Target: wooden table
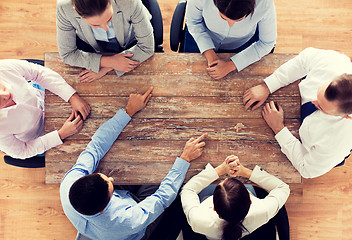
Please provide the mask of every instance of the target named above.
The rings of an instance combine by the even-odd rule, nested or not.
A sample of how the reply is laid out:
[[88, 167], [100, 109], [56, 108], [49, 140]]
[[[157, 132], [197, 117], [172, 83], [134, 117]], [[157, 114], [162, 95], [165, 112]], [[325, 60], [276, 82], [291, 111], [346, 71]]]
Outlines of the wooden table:
[[[77, 76], [82, 69], [63, 64], [57, 53], [45, 53], [45, 65], [63, 76], [66, 81], [90, 104], [92, 111], [81, 132], [65, 140], [64, 144], [46, 152], [46, 183], [59, 183], [64, 175], [73, 165], [90, 140], [90, 138], [101, 124], [113, 116], [120, 108], [125, 106], [130, 93], [144, 93], [150, 86], [154, 86], [153, 96], [145, 109], [135, 115], [132, 120], [123, 131], [108, 153], [101, 161], [97, 171], [113, 177], [118, 184], [143, 184], [160, 183], [170, 169], [176, 157], [181, 155], [185, 143], [191, 136], [196, 137], [207, 132], [205, 151], [201, 157], [193, 161], [187, 174], [186, 180], [201, 171], [208, 162], [216, 166], [222, 162], [226, 156], [233, 154], [238, 155], [243, 164], [251, 168], [257, 164], [288, 183], [301, 183], [301, 177], [281, 151], [273, 133], [262, 118], [260, 109], [253, 111], [244, 111], [242, 96], [245, 90], [261, 82], [277, 68], [295, 55], [290, 54], [272, 54], [238, 73], [233, 73], [220, 80], [215, 80], [207, 75], [205, 58], [201, 54], [160, 53], [156, 54], [132, 72], [120, 78], [112, 73], [97, 81], [90, 83], [80, 83]], [[285, 112], [285, 125], [298, 137], [300, 100], [297, 82], [276, 92], [268, 99], [280, 102]], [[60, 128], [71, 113], [71, 105], [47, 90], [45, 105], [45, 128], [47, 132]], [[220, 56], [229, 57], [228, 53]]]

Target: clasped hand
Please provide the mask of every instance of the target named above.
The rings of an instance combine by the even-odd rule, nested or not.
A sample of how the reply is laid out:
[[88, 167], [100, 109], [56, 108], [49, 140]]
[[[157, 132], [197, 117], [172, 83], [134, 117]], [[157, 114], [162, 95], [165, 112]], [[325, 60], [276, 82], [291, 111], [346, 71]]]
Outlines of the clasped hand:
[[252, 172], [253, 171], [245, 167], [241, 164], [239, 159], [238, 156], [233, 155], [229, 155], [222, 164], [215, 168], [215, 169], [219, 176], [225, 175], [226, 174], [230, 176], [231, 177], [235, 177], [239, 176], [241, 177], [250, 178]]
[[116, 70], [123, 72], [129, 72], [136, 68], [140, 63], [139, 61], [135, 61], [129, 58], [133, 57], [133, 54], [125, 54], [119, 53], [121, 54], [116, 54], [112, 56], [110, 56], [111, 63], [111, 67]]
[[207, 69], [208, 74], [215, 79], [219, 79], [224, 77], [231, 72], [237, 69], [234, 63], [230, 60], [231, 61], [226, 61], [219, 59], [216, 60], [210, 63]]

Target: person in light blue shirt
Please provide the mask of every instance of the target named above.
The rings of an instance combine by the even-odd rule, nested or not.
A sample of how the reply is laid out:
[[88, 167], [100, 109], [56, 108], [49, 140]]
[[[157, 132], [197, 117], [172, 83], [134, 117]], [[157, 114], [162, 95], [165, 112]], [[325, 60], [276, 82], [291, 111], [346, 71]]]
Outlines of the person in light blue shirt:
[[122, 109], [117, 112], [115, 116], [106, 122], [96, 131], [87, 147], [80, 155], [75, 165], [66, 174], [61, 182], [60, 191], [60, 196], [63, 209], [66, 215], [80, 234], [91, 239], [105, 240], [124, 239], [134, 240], [141, 239], [145, 240], [150, 239], [147, 234], [153, 234], [152, 230], [158, 229], [153, 224], [164, 211], [174, 200], [183, 182], [191, 161], [202, 154], [205, 143], [201, 141], [206, 137], [206, 133], [197, 139], [191, 138], [186, 144], [181, 156], [176, 159], [174, 165], [155, 192], [138, 203], [127, 190], [114, 190], [112, 178], [100, 173], [93, 173], [97, 167], [101, 158], [103, 158], [121, 132], [131, 119], [134, 114], [145, 107], [151, 96], [152, 87], [144, 95], [138, 94], [131, 94], [125, 111]]
[[[240, 71], [263, 57], [272, 51], [275, 45], [277, 37], [276, 12], [273, 0], [188, 0], [186, 10], [186, 23], [187, 29], [185, 37], [184, 52], [199, 52], [205, 55], [208, 62], [208, 66], [207, 70], [210, 76], [216, 79], [220, 79], [235, 70]], [[222, 60], [217, 56], [216, 52], [229, 52], [238, 53], [227, 60]]]

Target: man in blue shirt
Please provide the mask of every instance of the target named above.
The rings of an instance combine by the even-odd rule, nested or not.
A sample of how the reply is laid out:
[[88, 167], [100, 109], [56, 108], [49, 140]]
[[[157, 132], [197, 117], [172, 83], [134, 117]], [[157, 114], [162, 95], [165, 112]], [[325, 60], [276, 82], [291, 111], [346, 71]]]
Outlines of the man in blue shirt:
[[109, 240], [116, 239], [147, 239], [146, 232], [150, 235], [150, 227], [154, 228], [153, 223], [175, 199], [179, 189], [183, 182], [191, 161], [202, 154], [205, 143], [201, 141], [206, 137], [206, 133], [197, 139], [191, 138], [186, 144], [183, 152], [180, 158], [176, 158], [174, 165], [162, 182], [157, 190], [152, 195], [137, 203], [131, 195], [129, 191], [121, 190], [114, 190], [112, 178], [100, 173], [93, 173], [98, 165], [100, 160], [110, 148], [121, 132], [131, 119], [134, 114], [145, 107], [151, 96], [152, 87], [144, 95], [138, 94], [131, 94], [125, 110], [121, 109], [117, 112], [115, 116], [106, 122], [96, 131], [87, 147], [80, 155], [76, 163], [63, 178], [60, 188], [60, 194], [63, 210], [78, 232], [87, 237], [93, 239]]

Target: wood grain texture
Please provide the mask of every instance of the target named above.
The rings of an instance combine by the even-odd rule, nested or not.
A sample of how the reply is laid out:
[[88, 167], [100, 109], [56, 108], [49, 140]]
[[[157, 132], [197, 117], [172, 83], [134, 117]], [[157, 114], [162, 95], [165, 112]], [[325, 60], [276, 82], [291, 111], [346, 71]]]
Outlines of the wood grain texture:
[[[262, 118], [261, 113], [261, 108], [251, 111], [244, 111], [244, 106], [241, 97], [186, 97], [152, 97], [148, 103], [147, 107], [135, 115], [134, 118], [221, 118], [258, 119]], [[89, 118], [110, 118], [114, 116], [118, 109], [127, 105], [128, 97], [113, 97], [107, 96], [105, 97], [87, 97], [83, 98], [90, 104], [92, 110]], [[71, 113], [72, 109], [70, 104], [65, 102], [57, 96], [49, 96], [47, 95], [45, 99], [46, 107], [45, 118], [58, 118], [62, 117], [67, 118]], [[300, 118], [300, 97], [279, 97], [273, 96], [267, 99], [280, 103], [284, 110], [286, 119], [296, 119]]]
[[[175, 141], [178, 140], [187, 141], [192, 136], [197, 136], [208, 132], [207, 140], [248, 140], [255, 139], [259, 141], [272, 141], [273, 132], [262, 119], [246, 119], [245, 122], [240, 119], [198, 119], [156, 118], [147, 119], [145, 118], [133, 118], [120, 134], [118, 139], [127, 140], [163, 140], [167, 139]], [[66, 140], [81, 140], [88, 139], [92, 136], [99, 126], [110, 118], [90, 118], [84, 122], [84, 126], [81, 132], [70, 137]], [[46, 122], [47, 126], [47, 133], [60, 128], [64, 123], [67, 118], [47, 118]], [[298, 130], [301, 123], [296, 119], [286, 119], [285, 124], [295, 137], [299, 138]]]
[[[113, 117], [118, 109], [126, 105], [129, 94], [124, 87], [125, 86], [144, 92], [148, 86], [146, 82], [153, 83], [156, 92], [145, 108], [132, 118], [143, 121], [142, 127], [149, 130], [149, 138], [136, 135], [124, 141], [119, 138], [105, 156], [105, 161], [109, 164], [102, 164], [98, 171], [116, 172], [115, 178], [119, 178], [122, 183], [126, 184], [131, 182], [141, 184], [157, 183], [161, 181], [171, 167], [175, 157], [181, 154], [185, 141], [174, 140], [164, 121], [156, 125], [152, 125], [159, 119], [178, 119], [172, 123], [180, 129], [192, 128], [201, 132], [217, 133], [216, 138], [208, 141], [204, 156], [197, 160], [203, 163], [202, 168], [211, 159], [224, 159], [229, 155], [234, 154], [238, 155], [249, 164], [254, 163], [259, 159], [269, 165], [280, 162], [284, 163], [280, 168], [279, 177], [291, 183], [297, 183], [301, 182], [300, 176], [282, 153], [271, 131], [267, 126], [261, 115], [261, 108], [254, 111], [244, 111], [242, 96], [248, 85], [244, 84], [254, 79], [264, 79], [280, 65], [295, 55], [273, 54], [268, 58], [264, 58], [249, 69], [247, 75], [233, 73], [235, 77], [217, 81], [211, 79], [204, 70], [204, 58], [198, 54], [165, 54], [155, 55], [130, 74], [120, 78], [110, 75], [104, 77], [105, 81], [96, 81], [93, 85], [81, 88], [79, 93], [90, 104], [92, 111], [85, 126], [88, 130], [79, 137], [65, 141], [65, 144], [49, 150], [46, 155], [47, 169], [46, 183], [58, 183], [63, 176], [72, 166], [75, 160], [84, 149], [99, 124], [109, 118]], [[274, 94], [267, 101], [273, 100], [280, 103], [285, 110], [285, 115], [292, 123], [296, 123], [293, 127], [297, 135], [298, 128], [300, 99], [296, 83]], [[55, 129], [71, 114], [71, 105], [53, 94], [46, 94], [45, 102], [46, 106], [46, 133]], [[72, 76], [77, 75], [77, 68], [69, 67], [61, 62], [56, 53], [47, 53], [45, 57], [47, 67], [51, 67], [71, 83], [77, 82]], [[248, 124], [252, 126], [240, 138], [240, 134], [231, 138], [225, 132], [232, 132], [229, 128], [225, 129], [221, 125], [236, 122], [237, 129]], [[124, 171], [113, 171], [112, 166], [122, 166], [127, 165], [130, 170], [125, 174], [117, 174]], [[143, 172], [142, 167], [149, 169], [156, 169], [154, 173]], [[191, 166], [189, 175], [200, 172]], [[199, 135], [199, 132], [191, 131], [187, 139], [192, 135]], [[259, 131], [258, 138], [255, 129], [261, 128], [265, 131]], [[141, 171], [147, 175], [138, 176]], [[123, 85], [118, 83], [123, 78]], [[60, 161], [56, 160], [59, 155]], [[162, 90], [157, 90], [162, 86]]]
[[[102, 172], [119, 180], [119, 183], [124, 184], [132, 183], [136, 184], [155, 183], [160, 183], [161, 181], [171, 168], [176, 157], [181, 154], [185, 141], [145, 140], [139, 140], [135, 141], [127, 140], [117, 140], [107, 154], [102, 160], [97, 172]], [[186, 181], [192, 176], [200, 171], [209, 162], [216, 166], [220, 164], [229, 155], [234, 154], [238, 155], [243, 162], [252, 167], [256, 165], [260, 165], [273, 174], [278, 174], [283, 181], [290, 183], [297, 183], [301, 182], [301, 177], [286, 158], [281, 152], [276, 142], [248, 140], [239, 140], [235, 141], [206, 141], [206, 147], [202, 156], [193, 161], [187, 175]], [[67, 141], [59, 148], [52, 149], [46, 153], [47, 162], [46, 171], [46, 183], [56, 183], [60, 181], [64, 175], [72, 166], [89, 141], [79, 140]]]
[[[80, 83], [78, 80], [78, 75], [82, 69], [73, 67], [63, 64], [57, 53], [45, 53], [45, 65], [57, 72], [62, 73], [68, 83], [82, 96], [123, 96], [127, 97], [130, 93], [137, 92], [143, 92], [148, 89], [148, 86], [154, 86], [153, 96], [223, 96], [221, 97], [235, 96], [242, 97], [245, 91], [251, 87], [263, 82], [264, 78], [268, 76], [278, 67], [296, 55], [292, 54], [272, 54], [267, 56], [258, 63], [253, 64], [239, 73], [232, 73], [226, 77], [220, 80], [213, 79], [205, 72], [206, 64], [205, 59], [200, 54], [167, 54], [157, 53], [133, 71], [118, 78], [111, 72], [100, 80], [89, 83]], [[278, 90], [274, 95], [285, 96], [299, 96], [298, 85], [299, 81], [296, 82], [287, 87]], [[49, 91], [47, 91], [48, 96], [53, 94]], [[227, 53], [222, 56], [228, 56]]]
[[[77, 231], [63, 214], [59, 197], [59, 185], [44, 185], [45, 175], [44, 169], [25, 169], [8, 166], [0, 160], [0, 239], [8, 240], [47, 239], [67, 240], [75, 238]], [[291, 240], [326, 240], [335, 239], [350, 240], [352, 229], [352, 193], [351, 170], [352, 166], [350, 157], [345, 166], [334, 169], [318, 179], [309, 180], [304, 179], [302, 184], [290, 184], [291, 193], [286, 206], [289, 215], [291, 236]], [[298, 53], [307, 47], [313, 46], [318, 48], [333, 49], [352, 56], [352, 48], [349, 40], [352, 36], [351, 26], [352, 18], [352, 1], [348, 0], [335, 1], [327, 0], [298, 0], [292, 1], [274, 0], [277, 12], [278, 36], [275, 53]], [[57, 52], [55, 14], [56, 1], [39, 0], [35, 1], [21, 0], [3, 1], [0, 4], [0, 58], [36, 58], [43, 59], [43, 53], [48, 51]], [[159, 0], [164, 22], [164, 47], [166, 52], [170, 52], [169, 43], [169, 34], [172, 15], [178, 0]], [[45, 209], [52, 208], [57, 209], [57, 214], [43, 218], [37, 207]]]

